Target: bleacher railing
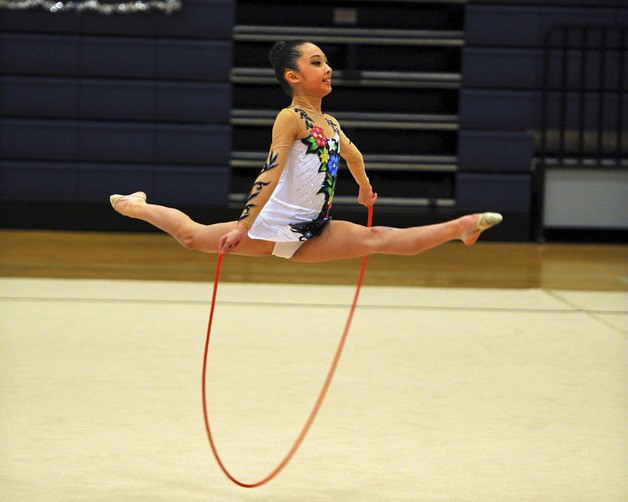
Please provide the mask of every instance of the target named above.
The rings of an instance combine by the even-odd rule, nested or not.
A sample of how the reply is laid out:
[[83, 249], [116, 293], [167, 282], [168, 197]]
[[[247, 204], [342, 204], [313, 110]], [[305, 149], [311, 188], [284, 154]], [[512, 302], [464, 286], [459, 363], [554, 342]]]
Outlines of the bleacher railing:
[[626, 49], [628, 28], [620, 26], [559, 26], [548, 30], [545, 39], [541, 95], [541, 104], [536, 157], [535, 188], [535, 232], [538, 239], [542, 239], [544, 187], [546, 169], [551, 167], [580, 168], [628, 168], [628, 139], [626, 103]]

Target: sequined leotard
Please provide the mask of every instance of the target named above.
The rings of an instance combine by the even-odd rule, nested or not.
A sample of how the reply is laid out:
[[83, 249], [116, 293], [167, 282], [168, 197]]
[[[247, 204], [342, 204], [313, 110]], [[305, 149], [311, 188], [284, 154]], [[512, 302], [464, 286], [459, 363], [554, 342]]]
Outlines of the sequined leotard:
[[337, 175], [339, 155], [343, 157], [357, 182], [362, 186], [369, 186], [361, 154], [342, 131], [333, 117], [309, 111], [299, 105], [299, 101], [296, 97], [291, 106], [282, 110], [278, 115], [273, 130], [273, 139], [267, 160], [253, 186], [239, 222], [247, 227], [249, 237], [280, 243], [293, 243], [286, 246], [277, 245], [275, 254], [288, 258], [298, 249], [299, 244], [319, 235], [329, 221]]

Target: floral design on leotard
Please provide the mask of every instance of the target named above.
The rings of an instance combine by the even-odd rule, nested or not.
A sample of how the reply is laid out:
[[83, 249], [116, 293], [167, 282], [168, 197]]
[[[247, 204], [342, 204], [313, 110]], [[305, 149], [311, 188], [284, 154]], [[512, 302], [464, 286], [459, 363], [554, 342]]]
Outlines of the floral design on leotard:
[[[339, 161], [339, 141], [334, 138], [327, 138], [322, 127], [314, 126], [312, 120], [303, 110], [295, 108], [295, 111], [299, 113], [310, 130], [310, 135], [300, 140], [307, 146], [306, 154], [316, 154], [320, 162], [319, 173], [324, 173], [325, 175], [317, 194], [324, 194], [324, 202], [320, 212], [315, 220], [291, 225], [292, 231], [301, 234], [299, 240], [307, 240], [312, 237], [320, 235], [324, 227], [330, 219], [330, 213], [336, 184]], [[338, 133], [337, 125], [332, 121], [326, 118], [327, 123], [333, 128], [334, 132]]]
[[323, 129], [317, 126], [311, 130], [311, 135], [314, 140], [319, 147], [323, 147], [326, 146], [326, 138]]

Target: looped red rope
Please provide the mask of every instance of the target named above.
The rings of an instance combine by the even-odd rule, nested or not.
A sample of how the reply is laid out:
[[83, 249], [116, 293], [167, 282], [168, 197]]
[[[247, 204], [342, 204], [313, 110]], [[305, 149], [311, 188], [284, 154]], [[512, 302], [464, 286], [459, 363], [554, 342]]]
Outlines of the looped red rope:
[[[316, 401], [304, 426], [288, 452], [273, 470], [259, 481], [252, 483], [244, 483], [233, 476], [223, 463], [216, 447], [212, 434], [207, 411], [206, 392], [206, 382], [207, 360], [211, 330], [215, 307], [221, 266], [224, 255], [219, 253], [217, 260], [212, 298], [204, 352], [202, 379], [202, 398], [205, 426], [211, 450], [221, 470], [232, 482], [241, 487], [252, 488], [260, 486], [270, 481], [283, 470], [300, 446], [314, 421], [327, 393], [338, 364], [348, 335], [360, 292], [365, 272], [367, 261], [367, 256], [363, 257], [354, 297], [344, 331], [323, 385]], [[368, 209], [368, 217], [367, 226], [372, 227], [372, 215], [373, 209], [371, 205]]]

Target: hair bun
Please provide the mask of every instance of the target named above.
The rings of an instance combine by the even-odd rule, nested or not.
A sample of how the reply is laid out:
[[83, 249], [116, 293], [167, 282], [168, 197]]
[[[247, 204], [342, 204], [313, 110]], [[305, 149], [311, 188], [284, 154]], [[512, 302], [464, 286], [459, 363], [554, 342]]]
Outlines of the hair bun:
[[282, 49], [286, 47], [286, 42], [282, 41], [280, 41], [275, 43], [270, 52], [269, 56], [272, 64], [274, 65], [277, 55]]

